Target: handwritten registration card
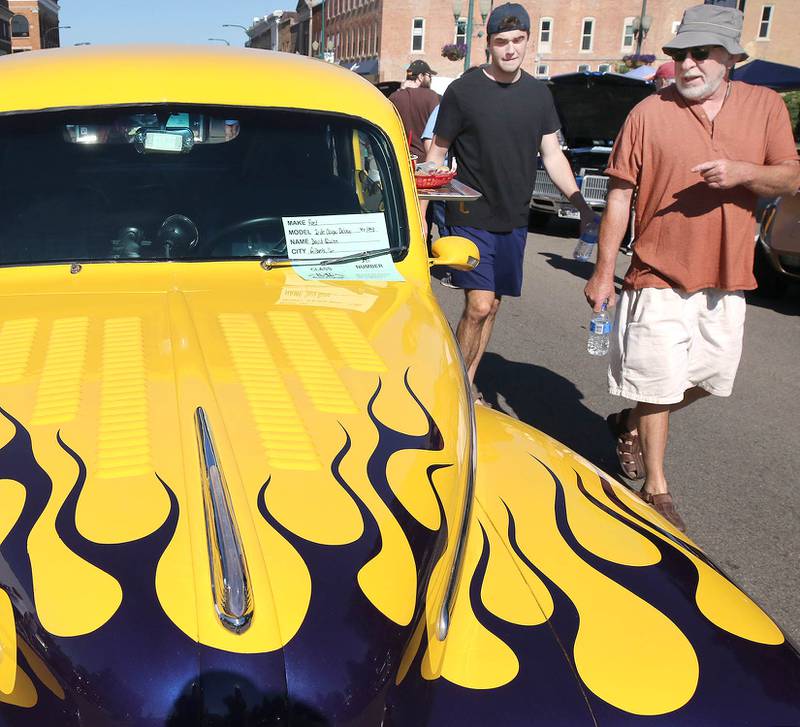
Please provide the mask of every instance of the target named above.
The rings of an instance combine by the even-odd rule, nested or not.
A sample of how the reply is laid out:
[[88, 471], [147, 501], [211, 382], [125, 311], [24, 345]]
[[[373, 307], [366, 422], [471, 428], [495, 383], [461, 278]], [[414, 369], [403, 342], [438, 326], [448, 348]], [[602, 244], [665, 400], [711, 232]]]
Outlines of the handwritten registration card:
[[[390, 248], [384, 215], [380, 213], [357, 214], [292, 217], [282, 217], [289, 259], [295, 263], [293, 267], [300, 277], [307, 280], [364, 280], [397, 281], [403, 280], [389, 253], [343, 263], [331, 262], [337, 258]], [[313, 264], [315, 260], [324, 261], [329, 264]]]

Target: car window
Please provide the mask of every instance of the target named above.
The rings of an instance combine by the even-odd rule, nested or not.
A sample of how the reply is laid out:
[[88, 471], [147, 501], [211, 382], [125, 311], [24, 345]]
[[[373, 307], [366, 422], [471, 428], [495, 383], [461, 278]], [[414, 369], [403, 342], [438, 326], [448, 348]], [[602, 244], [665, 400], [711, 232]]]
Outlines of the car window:
[[402, 250], [393, 257], [402, 258], [409, 240], [396, 161], [384, 133], [360, 119], [300, 111], [164, 106], [47, 112], [0, 116], [0, 265], [84, 261], [191, 260], [285, 257], [284, 218], [383, 214], [390, 246]]

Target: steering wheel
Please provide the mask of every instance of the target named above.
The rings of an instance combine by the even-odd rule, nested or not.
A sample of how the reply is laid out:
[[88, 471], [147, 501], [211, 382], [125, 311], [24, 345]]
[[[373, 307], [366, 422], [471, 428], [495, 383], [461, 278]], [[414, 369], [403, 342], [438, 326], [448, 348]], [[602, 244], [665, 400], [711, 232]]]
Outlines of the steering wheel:
[[[238, 233], [245, 234], [252, 234], [270, 227], [274, 238], [268, 242], [263, 242], [259, 240], [257, 244], [263, 246], [265, 255], [285, 254], [286, 246], [281, 217], [277, 216], [267, 216], [247, 219], [230, 224], [220, 229], [205, 241], [201, 240], [196, 249], [197, 253], [209, 253], [222, 241]], [[280, 239], [274, 240], [275, 224], [280, 228]]]

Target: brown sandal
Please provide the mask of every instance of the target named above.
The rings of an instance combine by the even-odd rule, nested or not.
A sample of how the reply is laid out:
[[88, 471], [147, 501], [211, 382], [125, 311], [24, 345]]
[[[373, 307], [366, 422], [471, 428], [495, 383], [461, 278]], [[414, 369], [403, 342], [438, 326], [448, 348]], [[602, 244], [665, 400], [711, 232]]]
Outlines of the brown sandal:
[[633, 480], [639, 480], [646, 478], [646, 470], [639, 437], [637, 433], [630, 432], [627, 427], [627, 423], [631, 410], [628, 408], [607, 417], [606, 421], [611, 432], [617, 442], [616, 451], [621, 470], [626, 477]]
[[686, 533], [686, 527], [684, 522], [675, 508], [671, 493], [652, 494], [643, 489], [637, 493], [644, 502], [650, 505], [669, 522], [682, 532]]

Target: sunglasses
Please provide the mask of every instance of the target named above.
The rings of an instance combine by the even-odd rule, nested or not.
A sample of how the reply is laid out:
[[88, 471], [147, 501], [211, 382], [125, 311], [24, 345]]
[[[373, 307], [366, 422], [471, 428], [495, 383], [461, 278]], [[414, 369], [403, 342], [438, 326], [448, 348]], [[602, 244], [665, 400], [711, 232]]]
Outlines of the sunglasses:
[[670, 50], [667, 54], [676, 62], [683, 62], [688, 56], [692, 57], [694, 61], [704, 61], [709, 58], [711, 51], [714, 46], [702, 46], [690, 48]]

